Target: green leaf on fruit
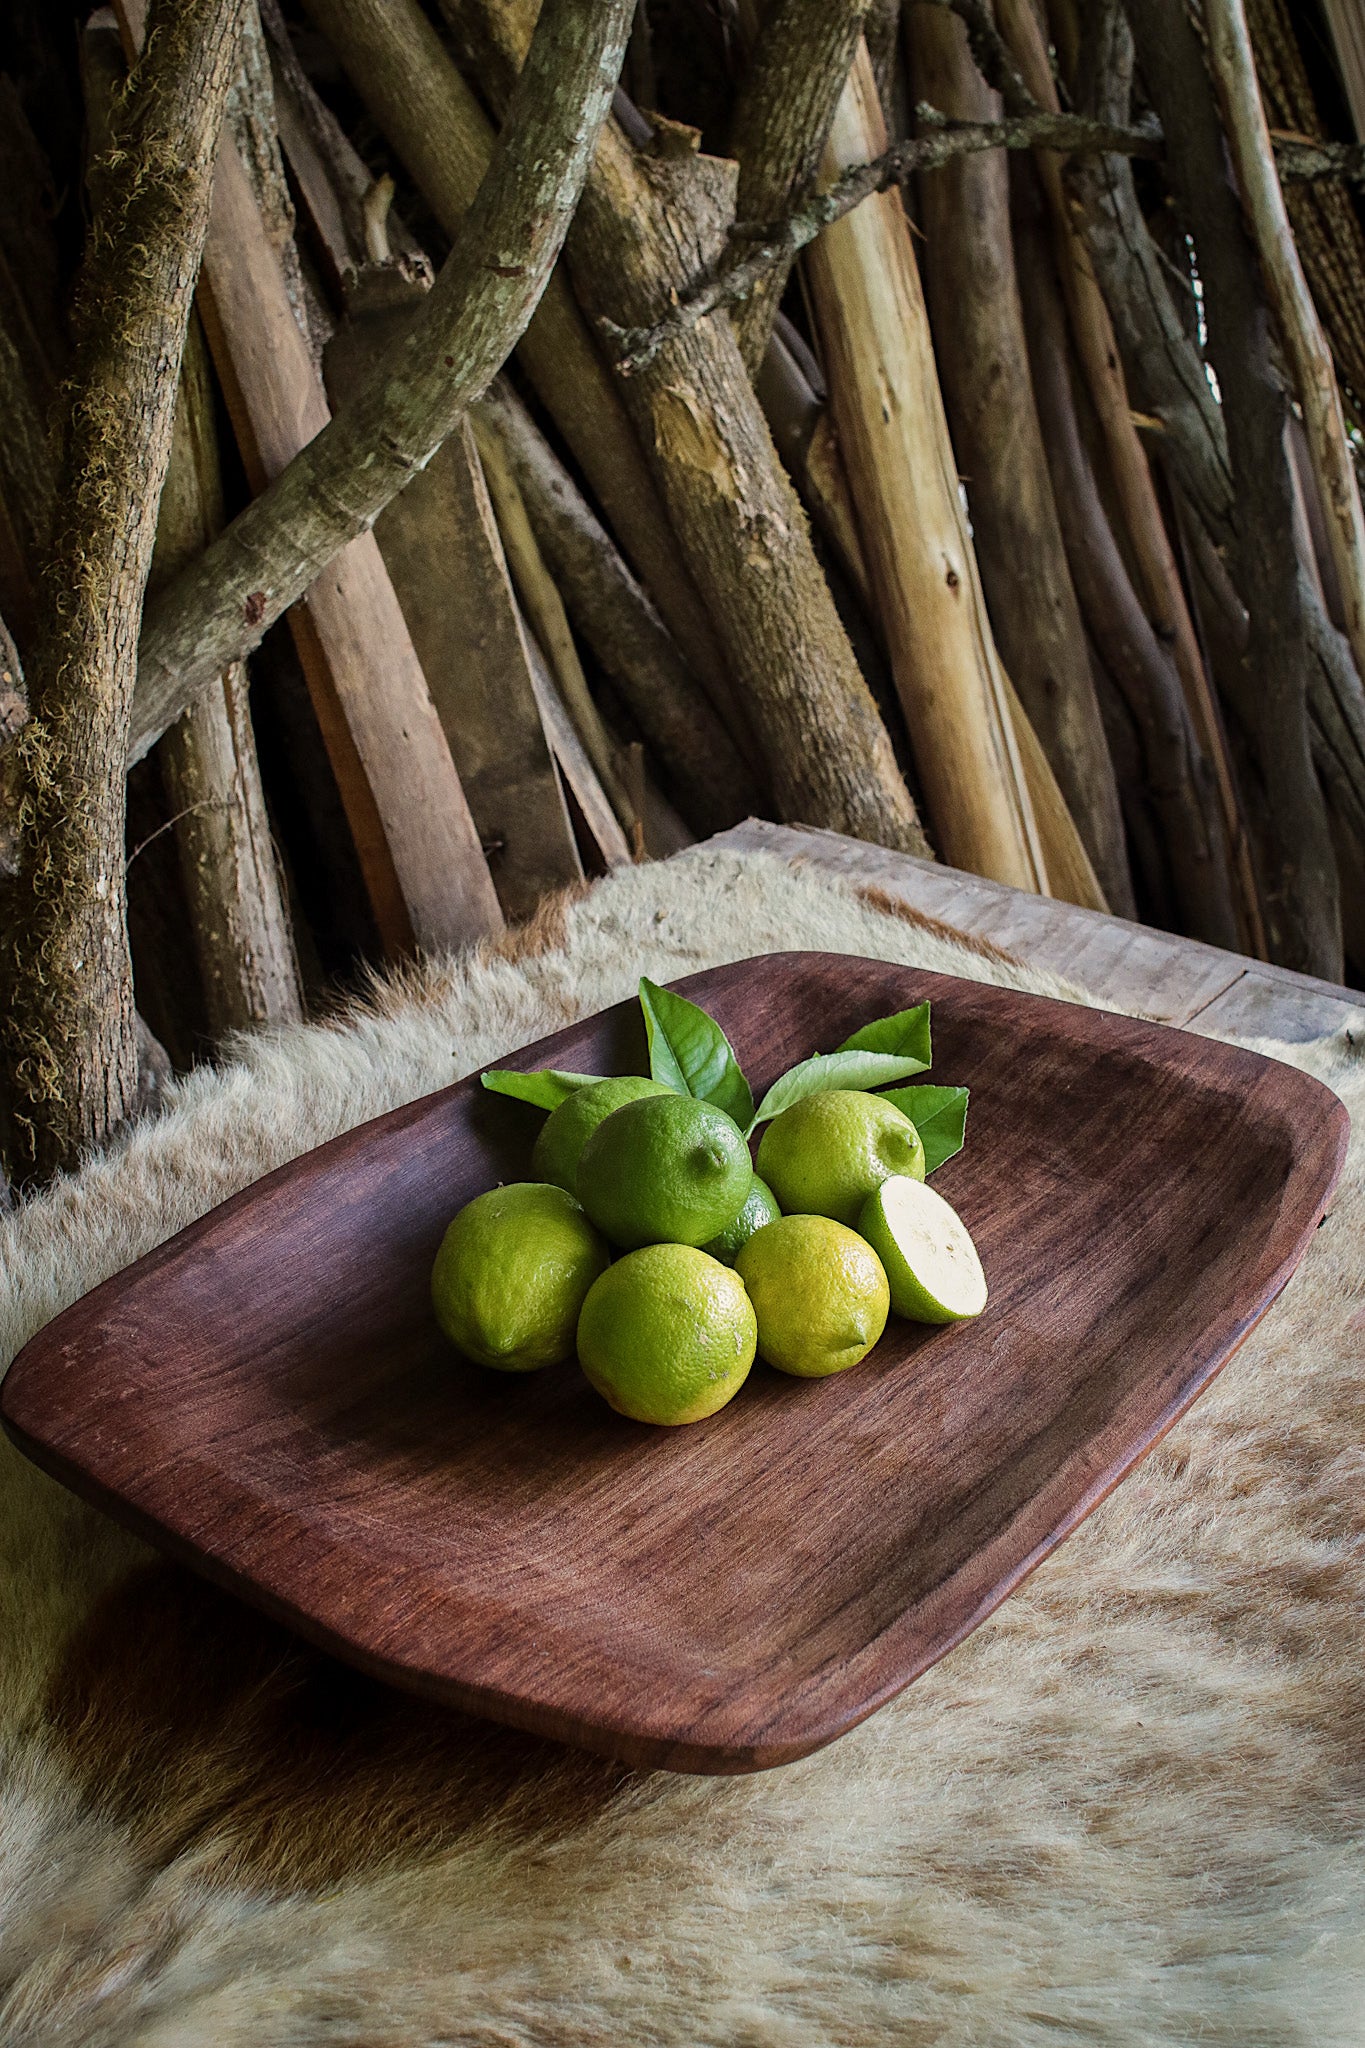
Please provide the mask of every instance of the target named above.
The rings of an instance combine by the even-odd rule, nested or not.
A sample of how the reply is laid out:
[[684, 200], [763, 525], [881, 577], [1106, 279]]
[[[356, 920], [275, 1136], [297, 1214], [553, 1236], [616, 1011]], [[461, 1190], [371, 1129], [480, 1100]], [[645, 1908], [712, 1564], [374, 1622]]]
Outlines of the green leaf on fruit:
[[835, 1089], [874, 1090], [924, 1070], [928, 1061], [913, 1052], [895, 1053], [844, 1048], [832, 1054], [815, 1056], [790, 1069], [767, 1091], [753, 1119], [754, 1125], [767, 1121], [807, 1096]]
[[579, 1088], [592, 1084], [604, 1077], [556, 1070], [521, 1072], [511, 1070], [490, 1070], [481, 1074], [482, 1085], [488, 1090], [552, 1111]]
[[864, 1051], [890, 1055], [913, 1055], [919, 1063], [912, 1071], [923, 1071], [931, 1065], [930, 1004], [926, 1001], [915, 1007], [874, 1021], [860, 1028], [838, 1048], [839, 1052]]
[[680, 1093], [714, 1104], [732, 1117], [742, 1130], [747, 1130], [753, 1117], [752, 1094], [725, 1033], [705, 1011], [681, 996], [642, 977], [638, 988], [647, 1033], [651, 1077]]
[[969, 1093], [965, 1087], [923, 1085], [887, 1090], [883, 1097], [910, 1118], [915, 1125], [925, 1149], [926, 1173], [930, 1173], [963, 1148]]

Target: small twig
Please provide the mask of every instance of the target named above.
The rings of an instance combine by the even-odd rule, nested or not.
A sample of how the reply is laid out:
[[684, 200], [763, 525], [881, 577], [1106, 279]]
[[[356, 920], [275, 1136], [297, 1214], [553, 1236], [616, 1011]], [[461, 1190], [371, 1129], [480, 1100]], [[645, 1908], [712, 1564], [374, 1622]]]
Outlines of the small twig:
[[1332, 179], [1353, 183], [1365, 183], [1365, 143], [1345, 143], [1272, 133], [1275, 160], [1281, 181], [1310, 182]]
[[997, 148], [1050, 148], [1072, 154], [1082, 150], [1155, 157], [1161, 152], [1161, 137], [1152, 130], [1117, 127], [1075, 116], [1041, 111], [984, 124], [950, 121], [934, 108], [922, 104], [915, 111], [919, 125], [930, 132], [902, 142], [869, 163], [853, 168], [781, 222], [750, 230], [741, 225], [735, 232], [756, 235], [755, 245], [746, 256], [712, 274], [676, 304], [662, 320], [648, 329], [627, 329], [605, 320], [598, 323], [615, 355], [619, 374], [629, 375], [653, 362], [662, 348], [716, 309], [745, 299], [774, 267], [790, 260], [824, 230], [869, 197], [904, 184], [921, 171], [932, 170], [961, 155]]

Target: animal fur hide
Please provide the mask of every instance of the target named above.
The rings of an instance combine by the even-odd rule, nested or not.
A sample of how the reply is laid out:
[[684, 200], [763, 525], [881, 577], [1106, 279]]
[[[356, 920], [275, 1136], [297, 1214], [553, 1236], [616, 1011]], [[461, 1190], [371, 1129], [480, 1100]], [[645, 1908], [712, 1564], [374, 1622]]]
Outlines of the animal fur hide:
[[[746, 1779], [710, 1780], [640, 1773], [431, 1707], [359, 1677], [149, 1552], [0, 1445], [0, 2039], [10, 2048], [416, 2048], [618, 2043], [737, 2048], [1057, 2048], [1065, 2042], [1355, 2048], [1365, 2039], [1365, 1874], [1361, 1758], [1365, 1345], [1365, 1156], [1358, 1136], [1333, 1208], [1291, 1286], [1207, 1395], [1065, 1547], [956, 1652], [866, 1724], [804, 1763]], [[166, 1113], [0, 1226], [0, 1362], [61, 1307], [256, 1176], [325, 1138], [630, 993], [641, 971], [659, 979], [771, 949], [841, 949], [1056, 993], [1057, 984], [772, 858], [698, 849], [671, 863], [618, 873], [523, 936], [382, 984], [367, 1005], [326, 1025], [258, 1035], [177, 1086]], [[1355, 1031], [1270, 1050], [1326, 1079], [1355, 1112], [1365, 1105], [1365, 1040]]]

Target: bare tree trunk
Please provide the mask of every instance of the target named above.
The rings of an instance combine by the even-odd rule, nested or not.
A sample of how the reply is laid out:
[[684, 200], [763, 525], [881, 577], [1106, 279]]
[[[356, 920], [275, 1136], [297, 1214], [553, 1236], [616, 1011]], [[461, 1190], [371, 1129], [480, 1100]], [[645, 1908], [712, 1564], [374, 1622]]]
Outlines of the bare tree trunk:
[[1337, 875], [1323, 801], [1313, 764], [1307, 701], [1313, 657], [1292, 534], [1292, 487], [1283, 443], [1287, 400], [1272, 361], [1268, 320], [1237, 194], [1229, 181], [1222, 129], [1197, 38], [1178, 0], [1130, 0], [1129, 12], [1144, 80], [1167, 137], [1166, 163], [1178, 206], [1195, 240], [1204, 294], [1209, 356], [1218, 380], [1231, 468], [1236, 527], [1234, 578], [1249, 615], [1247, 654], [1221, 678], [1226, 699], [1246, 739], [1245, 767], [1256, 779], [1246, 790], [1248, 827], [1253, 834], [1272, 958], [1301, 970], [1338, 980], [1342, 961]]
[[8, 953], [12, 995], [4, 1023], [16, 1127], [25, 1164], [46, 1172], [74, 1163], [84, 1148], [101, 1145], [129, 1114], [137, 1092], [137, 1052], [125, 915], [123, 776], [110, 770], [125, 754], [143, 596], [167, 460], [185, 331], [207, 223], [215, 151], [241, 26], [243, 0], [157, 0], [147, 47], [114, 122], [117, 151], [106, 160], [73, 317], [77, 340], [72, 408], [57, 497], [57, 527], [43, 592], [42, 629], [30, 680], [32, 717], [19, 743], [25, 794], [23, 872]]
[[[542, 301], [520, 341], [519, 358], [645, 584], [649, 588], [699, 680], [723, 712], [727, 689], [724, 665], [704, 609], [681, 568], [677, 547], [609, 372], [596, 349], [563, 274], [550, 279]], [[495, 130], [415, 0], [308, 0], [308, 12], [333, 42], [353, 81], [448, 235], [455, 237], [494, 149]], [[524, 51], [524, 42], [494, 97], [494, 115], [501, 118]]]
[[[780, 814], [924, 854], [927, 845], [879, 714], [852, 652], [811, 543], [803, 509], [779, 461], [727, 316], [721, 315], [668, 340], [647, 366], [623, 382], [623, 393], [658, 480], [693, 579], [721, 631], [726, 655], [766, 754]], [[577, 291], [596, 318], [619, 327], [647, 326], [718, 257], [732, 224], [734, 167], [689, 151], [638, 154], [615, 121], [606, 123], [568, 244]], [[466, 10], [503, 73], [516, 71], [535, 16], [535, 0], [478, 0]]]
[[[847, 0], [847, 4], [832, 7], [827, 0], [770, 0], [759, 27], [759, 0], [743, 0], [740, 18], [750, 33], [759, 30], [737, 97], [731, 132], [731, 151], [741, 165], [735, 208], [739, 223], [767, 225], [782, 218], [814, 188], [822, 152], [860, 40], [870, 0]], [[745, 364], [753, 375], [763, 360], [790, 269], [789, 263], [777, 265], [731, 315]]]
[[[1032, 388], [1011, 236], [1008, 162], [1002, 153], [966, 157], [920, 178], [926, 285], [937, 356], [958, 468], [965, 477], [982, 579], [1001, 656], [1063, 792], [1112, 909], [1132, 916], [1133, 898], [1117, 790], [1094, 687], [1081, 617], [1068, 568]], [[999, 101], [980, 78], [961, 22], [943, 8], [912, 4], [905, 11], [914, 96], [957, 120], [999, 119]]]

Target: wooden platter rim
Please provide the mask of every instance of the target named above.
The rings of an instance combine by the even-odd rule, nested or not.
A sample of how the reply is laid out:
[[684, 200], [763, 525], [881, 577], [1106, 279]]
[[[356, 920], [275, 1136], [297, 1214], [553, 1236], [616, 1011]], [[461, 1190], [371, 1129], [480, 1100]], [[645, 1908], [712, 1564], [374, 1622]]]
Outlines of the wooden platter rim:
[[[212, 1225], [262, 1192], [363, 1147], [379, 1126], [395, 1133], [453, 1095], [479, 1087], [477, 1073], [342, 1133], [255, 1181], [73, 1305], [24, 1346], [0, 1391], [0, 1418], [12, 1440], [42, 1468], [201, 1572], [374, 1676], [538, 1733], [563, 1737], [665, 1767], [712, 1773], [754, 1770], [797, 1759], [855, 1725], [954, 1647], [1062, 1542], [1169, 1429], [1232, 1355], [1285, 1285], [1307, 1246], [1343, 1164], [1349, 1123], [1344, 1107], [1326, 1085], [1283, 1062], [1158, 1024], [888, 962], [866, 964], [907, 975], [932, 998], [938, 985], [1062, 1008], [1078, 1035], [1155, 1045], [1174, 1039], [1207, 1049], [1221, 1068], [1263, 1078], [1265, 1069], [1277, 1068], [1280, 1086], [1321, 1111], [1314, 1145], [1306, 1137], [1294, 1160], [1294, 1172], [1318, 1190], [1291, 1245], [1267, 1270], [1257, 1269], [1255, 1289], [1207, 1324], [1181, 1384], [1144, 1431], [1126, 1441], [1033, 1546], [993, 1583], [977, 1607], [924, 1654], [904, 1662], [852, 1712], [846, 1707], [807, 1722], [799, 1736], [735, 1746], [706, 1742], [699, 1727], [691, 1740], [661, 1738], [647, 1714], [638, 1725], [578, 1720], [562, 1706], [544, 1710], [521, 1694], [393, 1659], [292, 1602], [282, 1592], [192, 1542], [24, 1426], [23, 1387], [61, 1325], [88, 1320], [168, 1259], [182, 1257]], [[754, 966], [847, 965], [859, 956], [791, 952], [731, 963], [731, 970], [706, 970], [672, 984], [685, 992], [728, 971]], [[504, 1065], [554, 1064], [555, 1047], [631, 1004], [626, 1003], [576, 1022], [505, 1057]], [[864, 1645], [862, 1658], [908, 1627], [904, 1611]]]

